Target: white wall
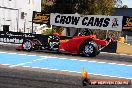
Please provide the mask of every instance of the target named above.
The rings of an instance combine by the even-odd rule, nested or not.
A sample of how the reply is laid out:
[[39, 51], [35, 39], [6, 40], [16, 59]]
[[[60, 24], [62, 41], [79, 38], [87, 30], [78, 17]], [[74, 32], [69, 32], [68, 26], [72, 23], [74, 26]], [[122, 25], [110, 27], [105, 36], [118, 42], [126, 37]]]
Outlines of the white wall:
[[[41, 0], [0, 0], [0, 31], [4, 30], [3, 29], [3, 26], [1, 25], [10, 25], [10, 31], [20, 31], [24, 32], [24, 24], [25, 26], [25, 32], [31, 32], [32, 22], [31, 23], [32, 19], [32, 13], [33, 11], [37, 11], [40, 12], [41, 10]], [[21, 19], [21, 12], [24, 12], [25, 14], [25, 18], [23, 19]]]

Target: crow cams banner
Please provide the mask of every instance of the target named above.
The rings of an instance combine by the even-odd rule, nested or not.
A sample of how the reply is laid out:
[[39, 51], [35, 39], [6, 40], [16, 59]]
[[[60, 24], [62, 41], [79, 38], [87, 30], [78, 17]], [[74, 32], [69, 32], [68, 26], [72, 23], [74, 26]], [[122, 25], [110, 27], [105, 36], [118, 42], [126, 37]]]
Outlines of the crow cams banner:
[[97, 29], [108, 30], [121, 31], [122, 29], [122, 22], [123, 16], [109, 16], [93, 15], [84, 15], [82, 16], [78, 14], [65, 14], [51, 13], [50, 16], [50, 24], [52, 25], [61, 26], [68, 27], [83, 28]]

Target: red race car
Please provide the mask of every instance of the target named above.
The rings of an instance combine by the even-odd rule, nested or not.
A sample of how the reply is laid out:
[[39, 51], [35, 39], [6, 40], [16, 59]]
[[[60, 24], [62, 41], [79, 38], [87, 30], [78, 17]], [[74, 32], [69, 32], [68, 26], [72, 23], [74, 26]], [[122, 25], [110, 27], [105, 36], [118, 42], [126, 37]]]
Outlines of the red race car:
[[76, 36], [70, 37], [69, 39], [69, 37], [59, 36], [59, 35], [54, 33], [53, 35], [48, 35], [43, 41], [42, 43], [42, 40], [38, 39], [28, 40], [30, 39], [25, 40], [22, 44], [18, 46], [18, 50], [22, 49], [27, 51], [36, 50], [47, 50], [59, 52], [75, 54], [81, 54], [85, 56], [88, 56], [93, 57], [99, 54], [101, 50], [102, 49], [109, 44], [109, 43], [111, 39], [110, 38], [104, 39], [106, 40], [101, 40], [96, 38], [96, 35], [93, 34], [90, 29], [85, 29]]

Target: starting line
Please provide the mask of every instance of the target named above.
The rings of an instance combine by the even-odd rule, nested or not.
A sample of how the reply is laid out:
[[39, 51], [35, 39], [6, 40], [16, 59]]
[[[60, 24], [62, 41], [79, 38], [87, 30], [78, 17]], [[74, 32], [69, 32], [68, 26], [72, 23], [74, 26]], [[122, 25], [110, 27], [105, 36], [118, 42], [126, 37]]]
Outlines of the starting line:
[[27, 67], [43, 69], [55, 70], [71, 72], [81, 73], [81, 70], [83, 66], [87, 72], [88, 71], [89, 74], [98, 75], [113, 77], [124, 78], [128, 79], [132, 79], [132, 65], [119, 64], [113, 63], [100, 62], [84, 60], [70, 59], [66, 58], [62, 58], [46, 56], [42, 56], [30, 55], [22, 54], [12, 53], [0, 52], [0, 64], [3, 65], [7, 65], [11, 68], [19, 66], [23, 67]]

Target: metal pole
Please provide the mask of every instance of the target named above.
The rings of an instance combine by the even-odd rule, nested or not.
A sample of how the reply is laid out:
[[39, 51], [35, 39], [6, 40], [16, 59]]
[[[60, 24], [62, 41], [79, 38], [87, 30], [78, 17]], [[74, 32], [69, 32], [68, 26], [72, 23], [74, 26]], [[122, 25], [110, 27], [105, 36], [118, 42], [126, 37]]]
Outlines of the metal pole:
[[32, 22], [32, 34], [33, 32], [33, 20]]
[[17, 21], [17, 32], [19, 32], [19, 9], [18, 12], [18, 18], [16, 19]]
[[107, 30], [106, 33], [106, 38], [108, 38], [108, 34], [109, 30]]
[[25, 30], [26, 20], [24, 22], [24, 32], [25, 34]]
[[127, 42], [128, 38], [127, 34], [125, 37], [125, 42]]

